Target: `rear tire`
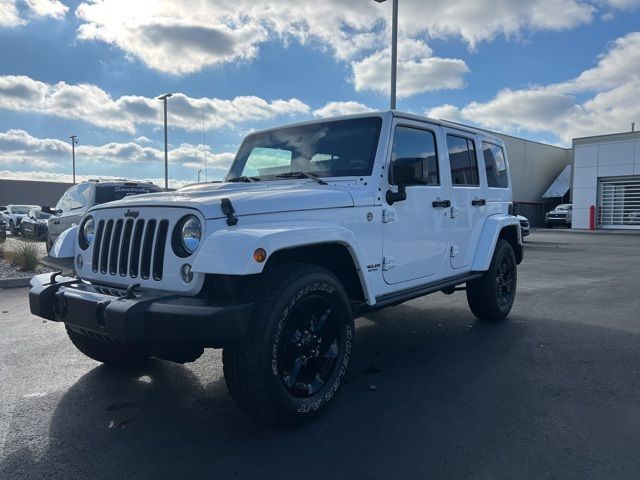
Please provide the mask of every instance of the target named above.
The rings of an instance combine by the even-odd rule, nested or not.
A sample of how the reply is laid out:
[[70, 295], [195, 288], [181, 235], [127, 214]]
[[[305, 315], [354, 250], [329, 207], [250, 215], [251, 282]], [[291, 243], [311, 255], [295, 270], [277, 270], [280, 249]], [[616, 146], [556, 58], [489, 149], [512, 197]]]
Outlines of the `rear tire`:
[[499, 239], [496, 245], [491, 263], [488, 271], [480, 278], [467, 283], [467, 298], [470, 309], [477, 318], [481, 320], [501, 321], [505, 319], [510, 312], [514, 302], [517, 284], [517, 264], [514, 251], [510, 243], [503, 239]]
[[66, 328], [68, 336], [75, 347], [86, 356], [99, 362], [112, 365], [127, 365], [137, 363], [144, 361], [148, 356], [132, 346], [114, 342], [106, 338], [104, 341], [92, 339], [68, 326]]
[[230, 393], [239, 406], [261, 421], [278, 426], [301, 425], [320, 415], [333, 399], [347, 371], [352, 353], [354, 325], [349, 299], [340, 281], [327, 270], [309, 264], [291, 264], [278, 267], [266, 275], [263, 293], [255, 305], [245, 338], [223, 350], [224, 376]]

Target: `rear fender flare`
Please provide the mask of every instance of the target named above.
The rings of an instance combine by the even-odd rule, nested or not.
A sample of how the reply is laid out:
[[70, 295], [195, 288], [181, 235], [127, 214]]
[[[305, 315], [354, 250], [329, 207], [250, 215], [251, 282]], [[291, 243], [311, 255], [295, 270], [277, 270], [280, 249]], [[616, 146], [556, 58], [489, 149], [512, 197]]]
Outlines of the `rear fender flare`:
[[473, 271], [488, 271], [498, 239], [502, 230], [507, 227], [516, 227], [518, 243], [522, 248], [522, 239], [519, 221], [515, 216], [504, 214], [490, 216], [485, 222], [483, 229], [476, 251], [472, 268]]

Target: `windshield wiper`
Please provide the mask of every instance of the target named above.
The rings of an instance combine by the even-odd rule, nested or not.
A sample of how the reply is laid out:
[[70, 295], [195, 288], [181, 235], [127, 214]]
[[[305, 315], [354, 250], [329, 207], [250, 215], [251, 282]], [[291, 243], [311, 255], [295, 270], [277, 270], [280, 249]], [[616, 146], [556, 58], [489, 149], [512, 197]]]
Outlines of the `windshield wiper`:
[[308, 172], [304, 172], [300, 171], [301, 172], [288, 172], [276, 175], [277, 178], [291, 178], [295, 179], [306, 178], [311, 179], [322, 185], [328, 185], [328, 183], [323, 180], [316, 175]]
[[235, 177], [227, 180], [227, 182], [242, 182], [253, 183], [257, 181], [261, 181], [259, 177], [241, 176], [239, 176], [239, 177]]

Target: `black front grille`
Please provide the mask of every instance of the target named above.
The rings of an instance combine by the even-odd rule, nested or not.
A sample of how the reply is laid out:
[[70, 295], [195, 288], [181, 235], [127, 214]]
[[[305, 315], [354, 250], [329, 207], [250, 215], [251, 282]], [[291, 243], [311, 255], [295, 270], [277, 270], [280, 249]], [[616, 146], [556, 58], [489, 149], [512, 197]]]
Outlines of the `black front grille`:
[[97, 225], [92, 261], [93, 272], [106, 275], [147, 279], [152, 278], [157, 281], [162, 280], [165, 250], [169, 224], [168, 220], [122, 219], [110, 220], [100, 220]]

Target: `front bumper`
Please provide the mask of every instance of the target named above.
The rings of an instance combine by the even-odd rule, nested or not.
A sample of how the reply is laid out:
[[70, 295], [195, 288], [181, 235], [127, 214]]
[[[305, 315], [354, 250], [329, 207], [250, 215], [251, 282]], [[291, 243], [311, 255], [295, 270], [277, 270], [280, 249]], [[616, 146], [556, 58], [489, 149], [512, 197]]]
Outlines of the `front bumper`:
[[545, 223], [548, 224], [565, 225], [569, 223], [570, 223], [567, 219], [566, 217], [548, 217], [546, 218], [545, 219]]
[[78, 279], [47, 274], [32, 278], [29, 299], [31, 313], [47, 320], [62, 322], [71, 326], [104, 335], [114, 340], [154, 345], [163, 344], [190, 343], [206, 347], [221, 347], [245, 336], [249, 318], [253, 307], [253, 303], [226, 305], [212, 302], [206, 299], [173, 295], [165, 292], [133, 291], [128, 295], [126, 291], [84, 283]]

